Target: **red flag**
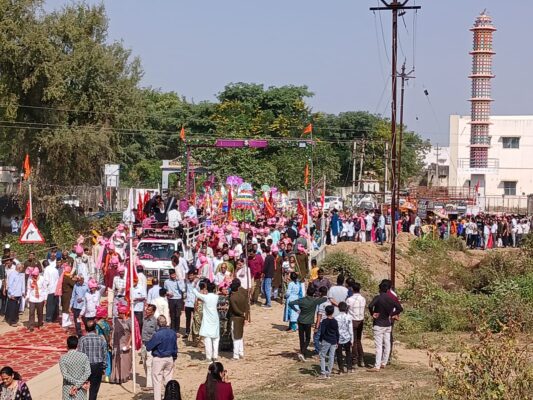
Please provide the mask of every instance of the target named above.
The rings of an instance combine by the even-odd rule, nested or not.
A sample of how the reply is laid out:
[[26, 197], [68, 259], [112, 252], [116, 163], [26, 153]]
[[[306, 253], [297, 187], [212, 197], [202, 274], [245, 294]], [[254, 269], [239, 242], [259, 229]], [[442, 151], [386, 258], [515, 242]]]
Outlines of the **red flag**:
[[183, 126], [182, 127], [180, 131], [180, 138], [184, 143], [186, 140], [185, 130]]
[[26, 154], [25, 159], [23, 164], [24, 174], [24, 180], [26, 180], [30, 177], [31, 171], [30, 163], [29, 158], [29, 154]]
[[475, 193], [477, 194], [479, 190], [480, 184], [479, 180], [478, 180], [475, 186]]
[[304, 134], [311, 134], [312, 132], [312, 130], [313, 128], [311, 123], [309, 124], [304, 128], [303, 133]]
[[[134, 264], [132, 269], [128, 268], [127, 271], [126, 278], [125, 299], [128, 304], [129, 307], [130, 305], [130, 288], [132, 284], [132, 276], [133, 278], [133, 282], [134, 284], [138, 282], [138, 276], [136, 271], [136, 267]], [[133, 275], [129, 272], [133, 270]], [[128, 259], [130, 263], [131, 262], [133, 261]]]
[[308, 186], [309, 176], [309, 165], [310, 164], [306, 163], [304, 173], [304, 186], [306, 187]]
[[299, 198], [298, 200], [297, 207], [297, 211], [300, 216], [302, 216], [302, 219], [300, 224], [300, 228], [307, 226], [308, 222], [308, 214], [306, 209], [300, 200]]
[[140, 192], [138, 194], [137, 217], [138, 221], [142, 221], [144, 218], [144, 214], [143, 210], [144, 206], [143, 202], [143, 198]]
[[31, 219], [30, 216], [31, 206], [29, 201], [28, 199], [25, 213], [25, 214], [21, 227], [20, 231], [21, 233], [25, 232], [26, 229], [29, 224]]
[[321, 199], [321, 210], [324, 210], [325, 202], [325, 189], [322, 190]]

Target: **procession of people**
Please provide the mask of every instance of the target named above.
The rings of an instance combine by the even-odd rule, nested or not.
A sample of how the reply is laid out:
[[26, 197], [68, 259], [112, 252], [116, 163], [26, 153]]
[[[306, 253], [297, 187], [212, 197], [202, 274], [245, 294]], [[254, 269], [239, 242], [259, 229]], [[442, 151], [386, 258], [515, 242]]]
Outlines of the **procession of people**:
[[[359, 368], [378, 373], [390, 362], [393, 326], [403, 309], [389, 279], [380, 282], [378, 295], [368, 302], [360, 292], [370, 293], [377, 288], [363, 288], [353, 277], [341, 275], [328, 278], [312, 256], [317, 242], [334, 246], [341, 241], [375, 242], [382, 245], [391, 235], [389, 212], [377, 210], [354, 213], [332, 209], [329, 213], [317, 207], [309, 207], [309, 223], [299, 211], [277, 210], [273, 214], [260, 207], [254, 211], [253, 218], [232, 219], [226, 209], [222, 219], [190, 202], [184, 216], [173, 206], [166, 218], [161, 216], [160, 199], [157, 195], [146, 209], [147, 215], [128, 222], [141, 229], [130, 229], [122, 223], [110, 230], [110, 235], [98, 237], [92, 246], [82, 236], [70, 248], [61, 250], [54, 245], [40, 262], [32, 252], [24, 263], [19, 261], [15, 252], [7, 245], [4, 249], [0, 273], [2, 284], [0, 311], [11, 326], [20, 326], [19, 316], [24, 307], [29, 308], [28, 330], [37, 336], [44, 324], [57, 324], [70, 334], [67, 344], [68, 352], [60, 361], [63, 378], [63, 398], [98, 398], [102, 383], [123, 384], [133, 379], [133, 363], [140, 362], [147, 377], [142, 390], [154, 393], [154, 399], [162, 399], [165, 392], [179, 392], [179, 378], [174, 371], [180, 341], [188, 346], [203, 347], [203, 359], [209, 366], [208, 379], [200, 385], [197, 399], [209, 398], [211, 390], [221, 390], [218, 399], [233, 399], [231, 387], [220, 361], [223, 356], [236, 361], [246, 358], [247, 328], [253, 310], [270, 313], [274, 302], [284, 305], [277, 318], [286, 323], [287, 332], [298, 332], [299, 348], [294, 358], [304, 363], [315, 358], [320, 364], [320, 379], [331, 379], [336, 359], [339, 373], [355, 372]], [[203, 228], [188, 246], [192, 251], [190, 260], [176, 248], [162, 274], [153, 277], [152, 271], [145, 272], [136, 246], [156, 229], [180, 236], [189, 229], [203, 223]], [[487, 216], [481, 221], [495, 231], [481, 240], [469, 231], [480, 218], [447, 224], [455, 229], [448, 234], [463, 236], [468, 245], [491, 248], [487, 241], [502, 245], [518, 245], [529, 225], [528, 219], [512, 216], [499, 218]], [[408, 213], [399, 217], [397, 232], [409, 232], [415, 236], [430, 235], [427, 227], [430, 223]], [[365, 313], [372, 320], [376, 359], [373, 364], [365, 363], [362, 342]], [[12, 378], [17, 376], [8, 365], [0, 393], [10, 390]], [[508, 239], [498, 233], [500, 224], [508, 226]], [[512, 231], [517, 225], [524, 225], [520, 233]]]

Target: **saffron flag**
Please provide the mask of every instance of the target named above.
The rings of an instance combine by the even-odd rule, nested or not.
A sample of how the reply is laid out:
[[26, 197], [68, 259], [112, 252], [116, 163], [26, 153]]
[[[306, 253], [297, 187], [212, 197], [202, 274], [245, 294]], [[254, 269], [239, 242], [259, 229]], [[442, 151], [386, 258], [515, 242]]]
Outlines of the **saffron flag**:
[[232, 219], [232, 212], [231, 214], [233, 199], [232, 189], [230, 185], [228, 192], [227, 209], [228, 207], [228, 220], [231, 221]]
[[309, 176], [309, 165], [310, 164], [306, 163], [304, 173], [304, 186], [306, 187], [308, 186]]
[[30, 177], [31, 171], [30, 163], [28, 154], [26, 154], [25, 159], [23, 164], [24, 174], [24, 180], [26, 180]]
[[311, 134], [312, 132], [312, 130], [313, 128], [311, 123], [309, 124], [304, 128], [303, 133], [304, 134]]
[[308, 215], [307, 210], [304, 206], [302, 202], [298, 199], [297, 207], [297, 211], [298, 213], [302, 218], [300, 224], [300, 229], [306, 227], [308, 224]]
[[275, 216], [276, 212], [273, 206], [267, 197], [266, 193], [263, 194], [264, 209], [265, 215], [267, 218], [271, 218]]
[[186, 139], [185, 130], [183, 126], [182, 127], [180, 131], [180, 138], [184, 143]]

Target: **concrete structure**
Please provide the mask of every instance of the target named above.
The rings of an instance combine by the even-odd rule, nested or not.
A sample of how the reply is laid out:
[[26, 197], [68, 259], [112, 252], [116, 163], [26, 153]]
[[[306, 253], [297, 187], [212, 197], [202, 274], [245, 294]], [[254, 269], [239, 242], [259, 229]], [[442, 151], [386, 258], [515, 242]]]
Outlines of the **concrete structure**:
[[491, 104], [492, 100], [491, 95], [491, 80], [494, 76], [492, 73], [492, 58], [495, 53], [492, 49], [492, 37], [495, 30], [490, 17], [483, 11], [477, 18], [472, 28], [470, 29], [473, 33], [473, 48], [470, 53], [472, 56], [472, 73], [470, 77], [472, 81], [470, 103], [471, 101], [471, 119], [470, 123], [471, 127], [470, 138], [470, 159], [469, 163], [471, 168], [487, 168], [488, 164], [488, 149], [490, 145], [489, 128], [490, 124], [489, 120]]
[[450, 156], [450, 147], [443, 147], [436, 145], [438, 146], [432, 146], [429, 152], [425, 156], [424, 162], [427, 170], [427, 186], [433, 186], [446, 187], [450, 185], [449, 180]]
[[[485, 167], [472, 167], [470, 157], [470, 138], [469, 134], [471, 117], [466, 116], [450, 115], [450, 171], [449, 186], [478, 187], [478, 193], [480, 206], [490, 209], [492, 207], [526, 208], [526, 195], [533, 193], [533, 116], [491, 116], [489, 120], [491, 133], [487, 155], [487, 162]], [[524, 199], [518, 198], [524, 195]]]

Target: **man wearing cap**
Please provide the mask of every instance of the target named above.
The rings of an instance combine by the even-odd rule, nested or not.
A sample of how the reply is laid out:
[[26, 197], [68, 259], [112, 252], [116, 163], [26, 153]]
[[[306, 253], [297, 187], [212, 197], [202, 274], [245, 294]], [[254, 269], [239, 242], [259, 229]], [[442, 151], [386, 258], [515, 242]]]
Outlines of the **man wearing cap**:
[[43, 277], [39, 273], [39, 267], [33, 267], [27, 286], [27, 291], [26, 298], [29, 302], [29, 320], [28, 329], [30, 332], [34, 332], [35, 320], [35, 314], [37, 311], [38, 323], [37, 327], [40, 328], [43, 324], [43, 308], [47, 293], [46, 285]]
[[82, 332], [81, 328], [80, 317], [81, 312], [85, 305], [85, 295], [88, 291], [88, 287], [84, 282], [83, 276], [78, 276], [76, 283], [74, 286], [70, 303], [70, 309], [73, 314], [74, 318], [75, 326], [78, 337], [82, 337]]
[[118, 275], [113, 278], [112, 292], [114, 296], [114, 301], [113, 299], [114, 306], [113, 310], [115, 315], [117, 315], [116, 311], [118, 304], [125, 304], [124, 296], [125, 296], [126, 281], [125, 276], [126, 269], [124, 265], [120, 265], [117, 269]]
[[184, 299], [186, 291], [185, 283], [182, 279], [177, 279], [176, 269], [170, 269], [169, 271], [170, 279], [166, 280], [163, 287], [167, 290], [167, 294], [169, 306], [170, 316], [170, 327], [179, 334], [181, 312], [182, 312], [184, 305]]
[[85, 293], [85, 299], [80, 315], [85, 319], [86, 323], [90, 320], [94, 320], [96, 317], [97, 308], [100, 302], [100, 293], [98, 289], [98, 284], [95, 279], [91, 278], [88, 282], [88, 292]]

